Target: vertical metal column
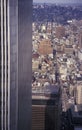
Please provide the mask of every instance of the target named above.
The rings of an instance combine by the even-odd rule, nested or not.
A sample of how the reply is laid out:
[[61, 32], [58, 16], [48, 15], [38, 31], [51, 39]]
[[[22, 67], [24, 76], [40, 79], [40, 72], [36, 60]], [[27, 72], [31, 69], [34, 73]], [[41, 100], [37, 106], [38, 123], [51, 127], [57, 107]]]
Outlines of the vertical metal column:
[[5, 91], [4, 89], [5, 95], [4, 94], [5, 98], [4, 96], [5, 103], [5, 107], [4, 105], [5, 110], [4, 115], [4, 122], [5, 130], [7, 130], [7, 123], [6, 125], [7, 119], [7, 36], [6, 38], [7, 34], [7, 31], [6, 20], [7, 22], [6, 18], [7, 14], [6, 16], [6, 6], [7, 8], [6, 4], [6, 0], [4, 0], [4, 49], [5, 53], [4, 51], [5, 57], [4, 61], [5, 65], [4, 63], [5, 71], [4, 70], [5, 74], [5, 78], [4, 76], [5, 80], [4, 79], [5, 82], [4, 87]]
[[8, 0], [7, 3], [7, 12], [8, 20], [7, 24], [8, 28], [8, 130], [10, 130], [10, 10], [9, 6], [10, 8], [9, 3], [10, 0]]
[[1, 126], [2, 130], [3, 130], [3, 68], [4, 70], [3, 65], [3, 0], [1, 0]]

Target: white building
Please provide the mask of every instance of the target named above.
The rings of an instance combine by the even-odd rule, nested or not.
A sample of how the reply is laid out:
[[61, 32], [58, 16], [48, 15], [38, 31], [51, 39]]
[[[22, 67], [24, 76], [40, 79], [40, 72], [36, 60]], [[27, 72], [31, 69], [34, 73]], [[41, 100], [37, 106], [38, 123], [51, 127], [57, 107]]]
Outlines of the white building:
[[79, 50], [78, 52], [78, 56], [79, 60], [81, 60], [82, 62], [82, 50]]

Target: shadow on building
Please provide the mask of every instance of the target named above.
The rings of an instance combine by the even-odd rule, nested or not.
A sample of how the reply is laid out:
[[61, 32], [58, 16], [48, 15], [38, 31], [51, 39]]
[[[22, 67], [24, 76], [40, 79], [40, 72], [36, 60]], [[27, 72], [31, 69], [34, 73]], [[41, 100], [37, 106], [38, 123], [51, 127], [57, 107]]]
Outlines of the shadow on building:
[[82, 104], [78, 105], [72, 105], [67, 111], [68, 120], [69, 124], [68, 128], [71, 130], [82, 130]]
[[60, 91], [59, 87], [55, 86], [50, 86], [50, 89], [49, 87], [42, 92], [40, 94], [38, 90], [38, 93], [35, 93], [35, 96], [33, 93], [32, 100], [32, 130], [60, 130], [60, 125], [61, 121], [60, 123], [61, 109], [60, 95]]
[[61, 98], [57, 95], [55, 95], [52, 93], [49, 100], [47, 102], [45, 110], [45, 130], [60, 130], [60, 126], [61, 122], [60, 117], [61, 119], [61, 108], [60, 99], [58, 98]]

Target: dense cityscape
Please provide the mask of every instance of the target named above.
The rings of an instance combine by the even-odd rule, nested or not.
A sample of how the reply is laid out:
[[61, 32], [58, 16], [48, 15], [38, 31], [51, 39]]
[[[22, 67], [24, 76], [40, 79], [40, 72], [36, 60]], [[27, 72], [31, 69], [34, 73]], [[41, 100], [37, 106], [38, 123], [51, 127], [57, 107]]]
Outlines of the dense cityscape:
[[32, 39], [32, 124], [32, 130], [82, 130], [82, 5], [70, 5], [64, 4], [60, 5], [54, 4], [33, 4], [33, 13], [32, 34], [33, 32]]

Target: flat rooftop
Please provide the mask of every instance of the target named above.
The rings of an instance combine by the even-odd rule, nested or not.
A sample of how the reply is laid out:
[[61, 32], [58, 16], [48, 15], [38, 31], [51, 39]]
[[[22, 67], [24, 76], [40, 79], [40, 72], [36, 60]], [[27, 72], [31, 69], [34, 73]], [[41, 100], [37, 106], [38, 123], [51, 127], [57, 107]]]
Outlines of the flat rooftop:
[[32, 99], [49, 99], [51, 96], [52, 98], [55, 97], [59, 96], [60, 92], [60, 86], [56, 85], [48, 85], [50, 86], [40, 87], [36, 87], [36, 88], [32, 90]]

